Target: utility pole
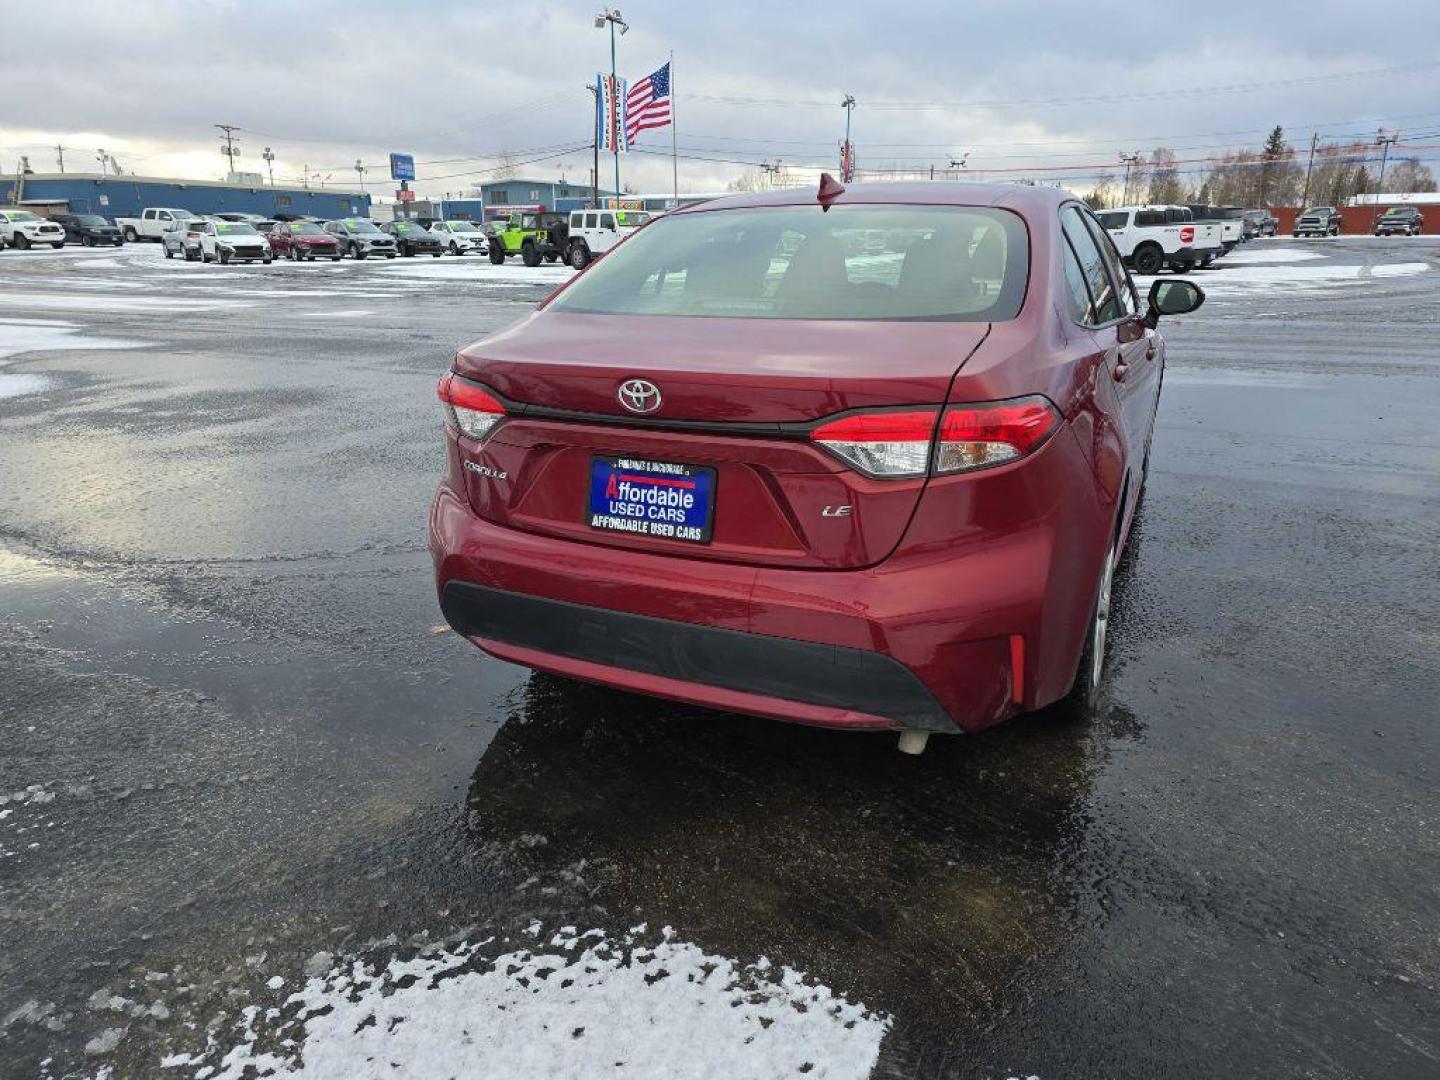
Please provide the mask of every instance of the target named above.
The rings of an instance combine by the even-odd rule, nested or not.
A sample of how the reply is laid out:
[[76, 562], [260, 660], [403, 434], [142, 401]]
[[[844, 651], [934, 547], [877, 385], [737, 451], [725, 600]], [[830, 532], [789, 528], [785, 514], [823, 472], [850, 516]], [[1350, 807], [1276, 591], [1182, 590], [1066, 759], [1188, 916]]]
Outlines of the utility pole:
[[270, 147], [266, 146], [263, 151], [262, 158], [266, 163], [269, 175], [270, 185], [274, 188], [273, 163], [275, 156]]
[[365, 190], [365, 184], [364, 175], [366, 168], [363, 164], [361, 159], [357, 158], [354, 168], [359, 176], [359, 182], [362, 192]]
[[606, 121], [615, 125], [614, 168], [616, 205], [618, 208], [621, 191], [619, 159], [619, 148], [624, 139], [625, 105], [619, 99], [619, 89], [616, 58], [616, 30], [623, 36], [629, 29], [619, 10], [612, 10], [607, 6], [601, 13], [595, 16], [594, 23], [595, 28], [604, 28], [608, 23], [610, 35], [612, 104], [613, 115]]
[[1312, 133], [1312, 137], [1310, 147], [1300, 209], [1302, 211], [1308, 207], [1311, 178], [1315, 153], [1318, 142], [1318, 133]]
[[309, 184], [310, 174], [307, 162], [302, 164], [302, 185], [307, 191], [309, 188]]
[[1119, 161], [1125, 165], [1124, 195], [1122, 199], [1123, 205], [1130, 205], [1131, 172], [1133, 167], [1139, 164], [1143, 157], [1138, 150], [1128, 154], [1122, 151], [1119, 155]]
[[1375, 220], [1377, 220], [1381, 212], [1380, 201], [1384, 191], [1384, 182], [1389, 148], [1399, 140], [1399, 132], [1387, 136], [1383, 127], [1377, 132], [1376, 145], [1382, 146], [1382, 164], [1379, 178], [1376, 189], [1376, 200], [1372, 217], [1372, 229]]
[[842, 157], [842, 181], [847, 183], [853, 180], [854, 171], [854, 155], [851, 139], [852, 116], [856, 101], [853, 95], [846, 93], [840, 105], [845, 109], [846, 117], [845, 134]]
[[225, 145], [221, 147], [221, 154], [226, 156], [229, 163], [228, 172], [232, 174], [235, 172], [235, 161], [239, 154], [239, 149], [234, 142], [234, 132], [241, 130], [238, 126], [223, 124], [211, 125], [224, 132]]
[[63, 145], [57, 144], [55, 147], [57, 154], [58, 169], [61, 174], [64, 174], [64, 149]]

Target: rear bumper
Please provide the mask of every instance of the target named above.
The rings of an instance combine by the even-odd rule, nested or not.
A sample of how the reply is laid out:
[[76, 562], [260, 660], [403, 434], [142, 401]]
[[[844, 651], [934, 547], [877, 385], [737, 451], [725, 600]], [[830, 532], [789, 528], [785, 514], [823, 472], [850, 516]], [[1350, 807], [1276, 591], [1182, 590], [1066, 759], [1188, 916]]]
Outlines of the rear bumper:
[[[432, 504], [428, 537], [442, 610], [452, 627], [490, 654], [518, 664], [662, 697], [807, 724], [864, 730], [915, 728], [947, 732], [980, 730], [1061, 697], [1072, 681], [1093, 598], [1093, 583], [1109, 533], [1112, 510], [1084, 493], [1095, 486], [1088, 458], [1068, 429], [1027, 463], [1030, 477], [1009, 487], [1016, 518], [1006, 531], [955, 535], [953, 514], [965, 501], [922, 499], [904, 549], [874, 567], [850, 570], [805, 570], [748, 565], [594, 544], [508, 528], [480, 518], [456, 486], [457, 460]], [[1056, 489], [1082, 493], [1056, 505]]]

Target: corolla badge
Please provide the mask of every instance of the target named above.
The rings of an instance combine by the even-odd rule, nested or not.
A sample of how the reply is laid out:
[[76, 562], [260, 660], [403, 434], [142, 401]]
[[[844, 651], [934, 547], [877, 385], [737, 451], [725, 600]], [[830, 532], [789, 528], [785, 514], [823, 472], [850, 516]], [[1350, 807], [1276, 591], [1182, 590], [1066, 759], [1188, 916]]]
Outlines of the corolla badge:
[[630, 379], [622, 383], [617, 393], [618, 401], [629, 411], [639, 414], [653, 413], [660, 408], [662, 401], [661, 392], [655, 384], [643, 379]]

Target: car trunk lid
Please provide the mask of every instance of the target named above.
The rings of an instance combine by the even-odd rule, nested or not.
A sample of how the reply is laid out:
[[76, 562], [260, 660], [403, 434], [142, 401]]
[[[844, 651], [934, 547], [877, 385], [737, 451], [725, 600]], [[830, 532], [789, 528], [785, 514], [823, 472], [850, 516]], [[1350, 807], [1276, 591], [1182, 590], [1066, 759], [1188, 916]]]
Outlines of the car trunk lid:
[[[462, 437], [470, 499], [477, 514], [503, 525], [608, 546], [674, 551], [698, 558], [755, 564], [837, 569], [871, 565], [885, 558], [901, 539], [925, 479], [873, 479], [860, 474], [806, 438], [810, 423], [848, 410], [943, 404], [954, 373], [989, 333], [989, 323], [820, 321], [790, 322], [763, 319], [635, 317], [550, 312], [459, 353], [456, 372], [491, 389], [509, 404], [511, 415], [482, 446]], [[713, 532], [704, 544], [593, 528], [587, 506], [597, 458], [692, 466], [713, 476]], [[634, 415], [618, 399], [622, 384], [643, 378], [659, 389], [661, 405], [648, 415]]]

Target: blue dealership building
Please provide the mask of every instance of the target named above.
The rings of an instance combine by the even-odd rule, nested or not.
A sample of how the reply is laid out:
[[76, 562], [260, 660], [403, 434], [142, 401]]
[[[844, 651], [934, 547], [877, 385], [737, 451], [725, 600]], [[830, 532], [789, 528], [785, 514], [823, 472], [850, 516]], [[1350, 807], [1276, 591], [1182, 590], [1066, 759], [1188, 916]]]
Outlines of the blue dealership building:
[[137, 216], [146, 206], [185, 209], [197, 214], [244, 212], [271, 216], [278, 212], [311, 215], [328, 219], [353, 216], [370, 217], [371, 199], [366, 192], [340, 188], [278, 187], [260, 183], [252, 184], [86, 173], [31, 173], [0, 179], [0, 205], [23, 206], [41, 211], [96, 214], [109, 219]]

